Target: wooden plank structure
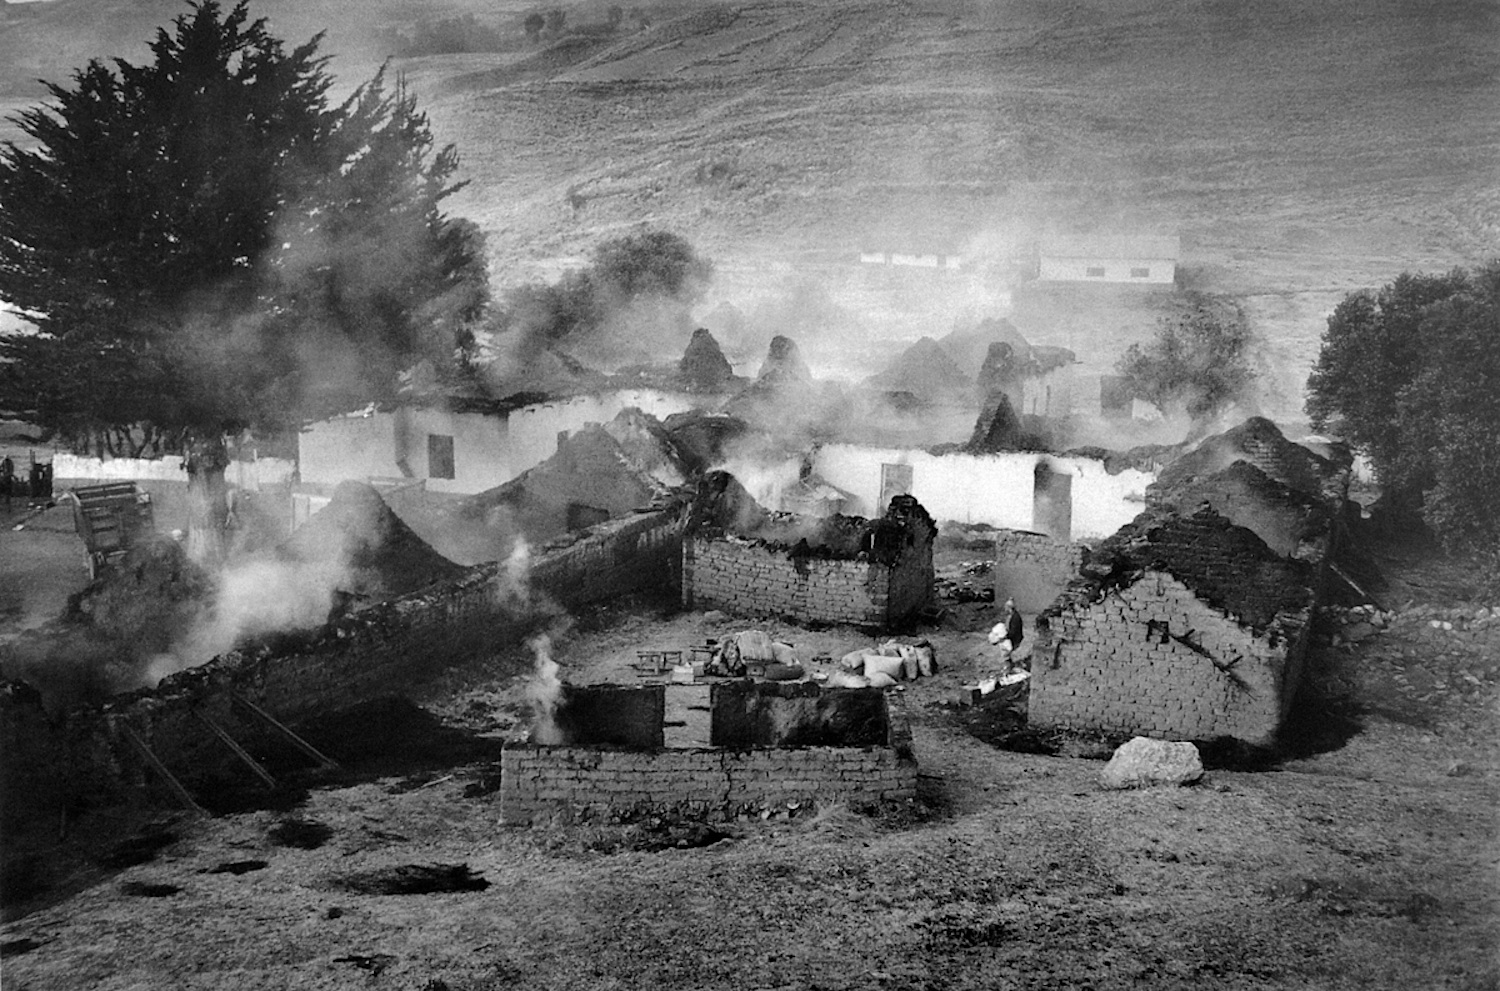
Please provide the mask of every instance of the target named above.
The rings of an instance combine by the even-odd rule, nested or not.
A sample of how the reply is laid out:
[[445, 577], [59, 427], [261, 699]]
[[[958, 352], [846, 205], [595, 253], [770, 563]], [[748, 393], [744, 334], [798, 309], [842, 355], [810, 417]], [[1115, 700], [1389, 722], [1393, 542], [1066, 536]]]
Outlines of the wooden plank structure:
[[133, 544], [154, 531], [153, 510], [149, 494], [143, 491], [131, 480], [73, 488], [69, 494], [72, 502], [75, 527], [87, 548], [90, 577], [95, 579], [102, 568], [119, 560]]
[[151, 768], [157, 773], [173, 792], [184, 807], [194, 814], [209, 817], [208, 811], [198, 804], [186, 787], [171, 773], [140, 736], [131, 727], [121, 724], [120, 729], [123, 736], [137, 751]]
[[194, 715], [222, 742], [230, 749], [232, 753], [254, 773], [269, 788], [274, 790], [277, 784], [274, 778], [263, 765], [230, 736], [230, 734], [203, 712], [195, 710]]
[[295, 747], [311, 757], [327, 770], [338, 770], [340, 765], [336, 761], [320, 752], [309, 743], [260, 707], [242, 695], [234, 694], [232, 700], [252, 715], [260, 719], [280, 734]]

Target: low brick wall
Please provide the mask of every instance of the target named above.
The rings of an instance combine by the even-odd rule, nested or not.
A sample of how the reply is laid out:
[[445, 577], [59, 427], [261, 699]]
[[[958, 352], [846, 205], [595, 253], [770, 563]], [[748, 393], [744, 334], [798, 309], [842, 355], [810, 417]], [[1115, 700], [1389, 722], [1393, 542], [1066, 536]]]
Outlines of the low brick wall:
[[530, 575], [533, 584], [567, 607], [585, 604], [648, 588], [679, 588], [685, 513], [682, 506], [675, 506], [609, 521], [544, 546], [532, 564]]
[[1310, 610], [1283, 619], [1273, 635], [1260, 635], [1206, 604], [1170, 573], [1147, 572], [1139, 581], [1096, 602], [1069, 607], [1051, 619], [1049, 630], [1038, 630], [1031, 665], [1029, 721], [1034, 725], [1200, 741], [1229, 736], [1259, 746], [1270, 746], [1290, 704], [1300, 671]]
[[688, 608], [710, 609], [718, 608], [735, 614], [789, 616], [804, 622], [840, 623], [883, 628], [890, 622], [892, 570], [889, 566], [866, 560], [791, 557], [786, 550], [732, 535], [717, 537], [693, 537], [684, 543], [683, 598]]
[[915, 797], [916, 763], [890, 748], [817, 748], [738, 750], [700, 749], [651, 752], [523, 745], [509, 748], [502, 754], [501, 822], [511, 825], [524, 825], [550, 818], [566, 819], [673, 812], [725, 818], [790, 802], [813, 803], [847, 802], [856, 804], [903, 800]]
[[[29, 696], [17, 695], [15, 705], [0, 705], [0, 736], [6, 745], [0, 783], [6, 794], [28, 794], [40, 805], [67, 800], [68, 796], [122, 797], [145, 781], [145, 764], [126, 739], [126, 728], [142, 739], [173, 773], [191, 782], [225, 773], [248, 774], [198, 717], [201, 712], [245, 742], [265, 729], [244, 716], [233, 700], [242, 696], [288, 725], [386, 695], [402, 693], [446, 667], [493, 652], [496, 642], [516, 639], [532, 617], [499, 563], [470, 569], [459, 579], [364, 609], [314, 633], [289, 635], [225, 654], [163, 680], [157, 688], [119, 697], [102, 707], [76, 710], [60, 718], [46, 719]], [[532, 562], [531, 583], [567, 606], [647, 587], [673, 587], [681, 552], [682, 512], [674, 507], [604, 523], [565, 545], [542, 549]], [[49, 787], [38, 791], [33, 768], [64, 767], [65, 774], [41, 777]]]
[[997, 603], [1012, 598], [1021, 612], [1029, 614], [1040, 612], [1048, 606], [1077, 574], [1086, 554], [1086, 548], [1083, 544], [1063, 542], [1044, 534], [1017, 530], [998, 530], [995, 534], [995, 561], [992, 575]]
[[[765, 739], [820, 739], [836, 737], [841, 729], [849, 740], [867, 740], [873, 727], [881, 738], [879, 744], [808, 746], [548, 746], [525, 744], [508, 747], [501, 756], [501, 818], [506, 824], [522, 825], [553, 818], [631, 817], [666, 812], [725, 818], [790, 802], [871, 804], [915, 798], [917, 764], [912, 750], [910, 727], [902, 700], [873, 689], [820, 689], [816, 686], [736, 683], [713, 686], [713, 740], [746, 738], [746, 711], [758, 708], [780, 729]], [[632, 693], [640, 690], [612, 688], [572, 689], [567, 693], [596, 706], [601, 693]], [[631, 703], [639, 713], [657, 711], [652, 705]]]

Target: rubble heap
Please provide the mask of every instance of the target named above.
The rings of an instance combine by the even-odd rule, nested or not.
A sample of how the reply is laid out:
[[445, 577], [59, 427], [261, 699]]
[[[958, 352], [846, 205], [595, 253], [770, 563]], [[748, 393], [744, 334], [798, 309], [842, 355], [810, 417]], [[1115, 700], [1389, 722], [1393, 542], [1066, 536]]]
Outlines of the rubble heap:
[[454, 581], [467, 570], [444, 557], [427, 544], [396, 515], [372, 486], [358, 481], [345, 481], [336, 488], [331, 501], [275, 550], [278, 558], [311, 566], [335, 566], [342, 569], [338, 589], [355, 597], [380, 600], [407, 594], [437, 582]]
[[695, 330], [679, 363], [678, 370], [680, 380], [687, 389], [698, 392], [720, 392], [734, 380], [733, 370], [717, 341], [709, 330], [701, 327]]

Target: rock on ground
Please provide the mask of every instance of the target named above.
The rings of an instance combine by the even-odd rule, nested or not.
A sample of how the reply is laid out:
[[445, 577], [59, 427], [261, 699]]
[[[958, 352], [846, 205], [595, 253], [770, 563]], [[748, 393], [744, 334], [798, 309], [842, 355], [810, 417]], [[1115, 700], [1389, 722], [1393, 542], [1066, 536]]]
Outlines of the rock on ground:
[[1107, 789], [1123, 789], [1147, 787], [1158, 785], [1184, 785], [1198, 781], [1204, 773], [1198, 750], [1192, 743], [1160, 741], [1142, 737], [1135, 737], [1117, 749], [1099, 777], [1100, 785]]

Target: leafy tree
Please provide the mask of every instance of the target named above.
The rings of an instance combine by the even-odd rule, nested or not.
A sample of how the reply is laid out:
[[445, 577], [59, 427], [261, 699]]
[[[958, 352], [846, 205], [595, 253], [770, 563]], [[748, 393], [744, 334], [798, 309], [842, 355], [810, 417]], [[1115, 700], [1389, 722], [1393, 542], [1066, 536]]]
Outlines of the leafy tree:
[[71, 86], [48, 85], [52, 103], [24, 111], [14, 121], [35, 143], [34, 150], [7, 143], [0, 151], [0, 296], [28, 314], [37, 332], [0, 338], [0, 411], [75, 436], [146, 425], [186, 451], [197, 511], [191, 534], [199, 559], [217, 558], [222, 519], [223, 437], [247, 429], [273, 429], [391, 394], [399, 371], [425, 357], [446, 366], [487, 301], [481, 240], [472, 226], [445, 218], [439, 203], [453, 192], [457, 157], [451, 146], [437, 151], [426, 119], [400, 84], [390, 89], [381, 72], [333, 107], [319, 36], [288, 52], [240, 2], [225, 13], [215, 0], [204, 0], [156, 35], [148, 64], [92, 62], [74, 74]]
[[1255, 377], [1247, 354], [1252, 337], [1238, 314], [1227, 316], [1215, 311], [1208, 300], [1197, 296], [1186, 314], [1160, 320], [1155, 338], [1145, 346], [1131, 345], [1115, 366], [1130, 393], [1165, 410], [1180, 408], [1195, 420], [1206, 420], [1247, 396]]
[[1421, 503], [1423, 517], [1449, 549], [1494, 548], [1500, 541], [1500, 343], [1500, 261], [1473, 272], [1458, 270], [1438, 276], [1405, 273], [1376, 292], [1357, 292], [1346, 297], [1329, 317], [1318, 360], [1308, 383], [1307, 409], [1316, 427], [1335, 430], [1368, 455], [1382, 485], [1397, 496]]
[[610, 317], [642, 304], [662, 304], [661, 319], [680, 323], [687, 320], [689, 308], [703, 297], [712, 275], [712, 263], [699, 256], [688, 241], [678, 235], [663, 231], [645, 231], [615, 238], [599, 244], [586, 268], [567, 273], [553, 284], [525, 284], [507, 293], [503, 304], [502, 330], [517, 330], [546, 344], [588, 337], [603, 330]]
[[539, 38], [547, 22], [545, 17], [539, 12], [533, 12], [526, 17], [523, 22], [523, 28], [529, 40], [535, 41]]
[[553, 35], [559, 35], [563, 32], [566, 21], [566, 13], [558, 8], [548, 11], [545, 15], [546, 30]]

